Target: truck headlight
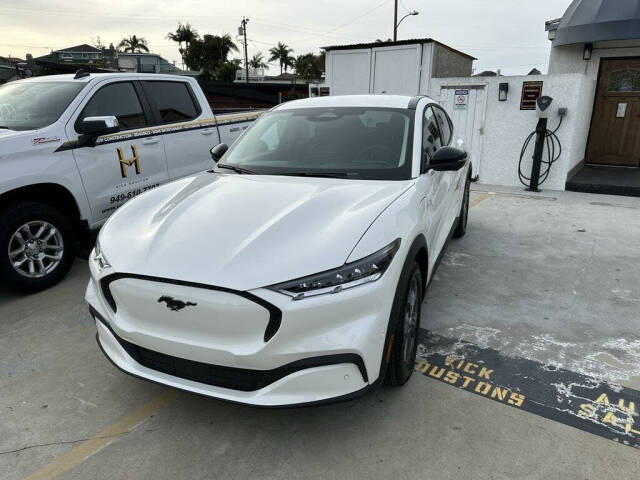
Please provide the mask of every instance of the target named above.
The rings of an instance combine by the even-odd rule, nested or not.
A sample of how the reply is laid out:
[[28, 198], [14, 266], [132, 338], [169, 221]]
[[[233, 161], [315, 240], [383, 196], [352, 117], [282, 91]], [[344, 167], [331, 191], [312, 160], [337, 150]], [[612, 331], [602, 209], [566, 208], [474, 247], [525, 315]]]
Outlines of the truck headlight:
[[291, 297], [295, 300], [300, 300], [313, 296], [335, 293], [367, 283], [373, 282], [381, 278], [389, 266], [400, 245], [400, 238], [375, 253], [355, 262], [348, 263], [338, 268], [301, 278], [270, 286], [269, 288]]
[[99, 239], [96, 239], [94, 250], [94, 260], [97, 265], [99, 270], [102, 270], [106, 268], [110, 268], [111, 266], [105, 256], [100, 244]]

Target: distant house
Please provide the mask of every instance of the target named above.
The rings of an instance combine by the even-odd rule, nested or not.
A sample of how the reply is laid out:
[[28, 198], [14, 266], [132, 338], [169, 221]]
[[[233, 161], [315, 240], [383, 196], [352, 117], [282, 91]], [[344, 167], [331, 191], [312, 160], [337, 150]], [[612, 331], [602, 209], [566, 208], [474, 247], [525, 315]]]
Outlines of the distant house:
[[18, 78], [18, 70], [17, 68], [18, 64], [24, 63], [24, 60], [14, 57], [0, 57], [0, 83], [4, 83], [13, 79]]
[[183, 71], [159, 55], [152, 53], [125, 53], [119, 52], [117, 55], [117, 62], [118, 70], [122, 72], [160, 73], [169, 73], [173, 74], [182, 73]]
[[114, 62], [115, 49], [108, 49], [102, 50], [87, 44], [84, 44], [53, 51], [50, 54], [34, 58], [34, 63], [41, 70], [37, 73], [44, 74], [48, 74], [67, 73], [75, 71], [80, 68], [93, 72], [105, 72], [116, 71]]

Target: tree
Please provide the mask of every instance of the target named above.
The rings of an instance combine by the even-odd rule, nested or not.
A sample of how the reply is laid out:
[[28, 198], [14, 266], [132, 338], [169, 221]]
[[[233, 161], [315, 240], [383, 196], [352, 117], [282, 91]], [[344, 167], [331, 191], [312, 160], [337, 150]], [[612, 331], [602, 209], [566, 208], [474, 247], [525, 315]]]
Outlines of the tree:
[[277, 46], [270, 49], [270, 56], [269, 61], [278, 61], [280, 65], [281, 74], [287, 71], [287, 68], [293, 66], [294, 58], [289, 54], [293, 53], [293, 49], [290, 48], [285, 44], [279, 41]]
[[294, 62], [294, 67], [298, 76], [308, 81], [320, 79], [324, 70], [324, 62], [325, 56], [321, 54], [316, 56], [312, 53], [308, 53], [297, 57]]
[[219, 66], [226, 63], [228, 56], [232, 51], [239, 52], [238, 48], [228, 34], [220, 36], [205, 34], [201, 39], [199, 38], [191, 41], [188, 47], [184, 49], [184, 61], [189, 69], [202, 71], [202, 77], [206, 79], [216, 77], [216, 71]]
[[267, 68], [268, 64], [264, 61], [263, 55], [260, 53], [256, 53], [249, 61], [249, 67], [254, 69]]
[[[187, 23], [184, 25], [179, 22], [179, 24], [175, 32], [168, 33], [166, 38], [173, 41], [177, 42], [179, 45], [179, 52], [183, 60], [183, 63], [185, 63], [185, 50], [189, 48], [190, 44], [194, 41], [199, 39], [199, 35], [197, 31]], [[185, 48], [181, 47], [183, 42], [185, 43]]]
[[138, 38], [136, 35], [132, 35], [127, 38], [122, 39], [120, 43], [118, 44], [118, 48], [125, 52], [139, 53], [142, 52], [149, 52], [146, 39], [142, 37]]
[[242, 61], [238, 59], [231, 59], [233, 60], [223, 62], [218, 65], [215, 70], [215, 75], [216, 79], [222, 81], [231, 82], [235, 80], [237, 71], [240, 67]]

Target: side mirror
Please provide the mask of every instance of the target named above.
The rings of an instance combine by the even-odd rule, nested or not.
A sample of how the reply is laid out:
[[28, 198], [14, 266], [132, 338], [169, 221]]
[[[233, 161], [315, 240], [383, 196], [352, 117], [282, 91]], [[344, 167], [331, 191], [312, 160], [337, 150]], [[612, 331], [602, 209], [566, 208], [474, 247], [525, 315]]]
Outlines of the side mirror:
[[120, 131], [119, 122], [115, 116], [98, 116], [94, 117], [85, 117], [79, 125], [79, 133], [86, 135], [103, 135], [113, 133]]
[[465, 166], [467, 159], [467, 153], [463, 150], [457, 148], [446, 146], [448, 147], [443, 147], [436, 151], [431, 159], [428, 168], [437, 171], [457, 171]]
[[210, 154], [214, 162], [217, 163], [228, 150], [229, 148], [225, 143], [221, 143], [210, 149]]

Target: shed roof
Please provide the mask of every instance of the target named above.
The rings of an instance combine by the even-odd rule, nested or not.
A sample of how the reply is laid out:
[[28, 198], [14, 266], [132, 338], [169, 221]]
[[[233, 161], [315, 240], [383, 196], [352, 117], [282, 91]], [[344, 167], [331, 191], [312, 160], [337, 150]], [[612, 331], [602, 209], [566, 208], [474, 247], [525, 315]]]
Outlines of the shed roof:
[[640, 39], [640, 0], [575, 0], [567, 9], [558, 26], [554, 46], [585, 43], [612, 40]]
[[476, 61], [476, 58], [470, 55], [455, 49], [431, 38], [420, 38], [418, 39], [412, 39], [396, 41], [379, 41], [367, 43], [363, 43], [342, 45], [336, 45], [321, 47], [322, 49], [327, 51], [334, 50], [346, 50], [357, 49], [374, 48], [391, 46], [433, 43], [437, 44], [451, 51]]

